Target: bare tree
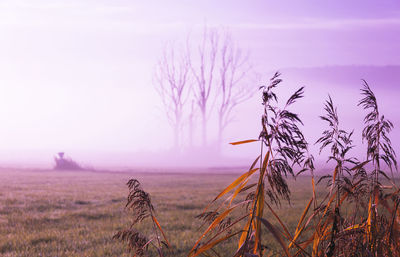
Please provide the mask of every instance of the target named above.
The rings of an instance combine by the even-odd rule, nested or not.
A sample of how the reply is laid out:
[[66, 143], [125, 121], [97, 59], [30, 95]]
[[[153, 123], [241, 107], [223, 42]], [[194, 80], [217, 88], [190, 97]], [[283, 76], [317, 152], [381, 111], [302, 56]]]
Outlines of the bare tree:
[[[191, 67], [192, 73], [195, 79], [194, 95], [201, 114], [202, 143], [204, 147], [207, 143], [207, 122], [209, 115], [210, 108], [209, 103], [211, 95], [212, 88], [215, 83], [215, 68], [217, 64], [217, 60], [218, 46], [219, 36], [216, 30], [204, 28], [203, 35], [199, 45], [197, 49], [198, 56], [198, 60], [195, 62], [191, 61]], [[198, 66], [193, 64], [198, 63]]]
[[223, 139], [223, 134], [228, 125], [234, 120], [233, 112], [234, 108], [241, 103], [247, 100], [255, 93], [255, 89], [250, 89], [245, 83], [244, 79], [246, 75], [248, 76], [251, 69], [248, 60], [248, 55], [243, 54], [240, 48], [237, 47], [232, 40], [231, 36], [227, 33], [224, 37], [220, 50], [219, 83], [217, 88], [218, 104], [218, 145], [220, 146]]
[[222, 33], [221, 30], [204, 28], [203, 34], [197, 49], [198, 58], [191, 62], [191, 67], [193, 75], [195, 79], [194, 95], [201, 114], [201, 118], [202, 140], [203, 146], [207, 144], [207, 121], [212, 111], [216, 108], [216, 112], [218, 123], [218, 144], [222, 143], [222, 137], [224, 132], [233, 119], [233, 111], [236, 106], [248, 99], [254, 94], [255, 90], [249, 89], [244, 83], [244, 78], [249, 72], [251, 68], [248, 61], [248, 56], [244, 54], [234, 43], [229, 33]]
[[190, 78], [190, 62], [189, 53], [186, 47], [180, 48], [179, 51], [172, 45], [167, 45], [164, 49], [163, 54], [158, 62], [155, 73], [156, 85], [156, 89], [162, 100], [166, 116], [174, 132], [174, 147], [178, 149], [182, 146], [182, 132], [184, 121], [184, 107], [185, 103], [188, 98], [190, 91], [189, 76]]
[[[219, 30], [205, 27], [202, 34], [196, 44], [187, 39], [185, 47], [175, 48], [171, 45], [165, 48], [163, 55], [158, 63], [156, 71], [157, 90], [162, 99], [167, 117], [174, 130], [174, 139], [175, 147], [182, 147], [183, 126], [188, 125], [188, 136], [189, 146], [193, 147], [193, 139], [196, 119], [199, 115], [201, 142], [203, 146], [207, 146], [207, 124], [212, 114], [218, 121], [217, 137], [219, 146], [222, 141], [222, 137], [224, 132], [233, 119], [233, 109], [252, 96], [255, 91], [246, 87], [244, 82], [251, 68], [248, 62], [248, 56], [241, 51], [234, 43], [229, 33], [223, 33]], [[184, 106], [187, 100], [191, 101], [191, 106]], [[184, 110], [188, 114], [184, 119]], [[189, 79], [193, 86], [189, 85]]]

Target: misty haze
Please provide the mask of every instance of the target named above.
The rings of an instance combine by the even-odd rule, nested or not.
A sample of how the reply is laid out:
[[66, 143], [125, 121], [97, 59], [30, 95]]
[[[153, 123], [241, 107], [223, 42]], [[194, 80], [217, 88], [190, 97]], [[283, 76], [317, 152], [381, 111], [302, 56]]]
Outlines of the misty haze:
[[0, 6], [0, 256], [330, 256], [400, 256], [400, 194], [397, 155], [400, 149], [400, 3], [394, 0], [349, 2], [305, 0], [297, 1], [150, 1], [2, 0]]

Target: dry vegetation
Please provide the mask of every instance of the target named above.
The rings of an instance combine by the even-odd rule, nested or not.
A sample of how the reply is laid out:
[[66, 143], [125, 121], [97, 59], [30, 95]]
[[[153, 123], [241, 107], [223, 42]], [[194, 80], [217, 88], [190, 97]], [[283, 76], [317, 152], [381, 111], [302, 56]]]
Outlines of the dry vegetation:
[[[224, 175], [219, 171], [189, 174], [177, 173], [100, 173], [80, 171], [69, 172], [9, 170], [0, 172], [0, 256], [130, 256], [127, 252], [125, 246], [112, 238], [116, 231], [129, 226], [131, 219], [129, 212], [124, 210], [128, 189], [125, 183], [132, 178], [140, 180], [143, 188], [150, 193], [157, 217], [165, 232], [171, 245], [171, 251], [167, 252], [166, 256], [186, 256], [201, 233], [198, 229], [202, 222], [195, 218], [224, 186], [227, 181], [231, 181], [239, 175], [230, 171]], [[292, 205], [290, 213], [286, 202], [277, 211], [288, 223], [289, 228], [294, 229], [296, 224], [293, 213], [300, 213], [311, 193], [308, 178], [299, 178], [293, 190]], [[236, 244], [230, 241], [219, 248], [231, 252], [236, 249]], [[144, 224], [136, 228], [145, 234], [151, 234], [151, 226]], [[273, 246], [277, 246], [273, 240], [269, 240]], [[292, 187], [294, 181], [288, 181]]]
[[[282, 256], [327, 256], [400, 256], [400, 191], [393, 176], [393, 171], [397, 169], [397, 160], [388, 135], [395, 126], [379, 112], [377, 99], [365, 80], [361, 92], [362, 98], [358, 103], [366, 112], [362, 137], [366, 144], [366, 158], [360, 161], [350, 155], [353, 146], [352, 133], [341, 129], [337, 110], [330, 96], [325, 103], [325, 114], [319, 118], [327, 122], [327, 127], [316, 143], [320, 145], [320, 152], [329, 147], [330, 153], [328, 161], [334, 164], [332, 173], [320, 178], [328, 181], [328, 190], [322, 200], [317, 195], [314, 173], [314, 157], [308, 152], [308, 143], [303, 135], [301, 127], [302, 122], [298, 115], [291, 111], [291, 106], [303, 96], [303, 88], [298, 89], [281, 107], [275, 89], [281, 83], [280, 74], [276, 73], [266, 86], [262, 86], [262, 102], [264, 109], [261, 119], [262, 128], [258, 138], [231, 143], [235, 145], [259, 142], [261, 148], [260, 153], [248, 170], [237, 178], [216, 196], [198, 217], [203, 221], [204, 231], [198, 238], [189, 252], [188, 257], [203, 256], [213, 256], [256, 257], [277, 255]], [[168, 242], [163, 230], [152, 213], [153, 209], [148, 194], [141, 190], [132, 190], [132, 182], [139, 183], [135, 180], [128, 182], [130, 189], [127, 206], [132, 212], [133, 220], [129, 228], [118, 232], [116, 238], [127, 241], [129, 249], [137, 256], [144, 256], [152, 245], [158, 256], [163, 257], [168, 250]], [[274, 206], [281, 206], [282, 201], [290, 202], [292, 196], [287, 178], [296, 176], [305, 171], [310, 171], [311, 177], [309, 186], [312, 191], [310, 199], [301, 213], [293, 213], [298, 221], [294, 229], [290, 227], [290, 222], [277, 212]], [[152, 219], [153, 228], [149, 238], [139, 230], [134, 230], [143, 220], [146, 215]], [[134, 211], [142, 208], [143, 203], [147, 203], [147, 213]], [[267, 239], [274, 238], [277, 247]], [[230, 246], [231, 242], [236, 242], [236, 249]], [[138, 192], [145, 196], [137, 198]], [[296, 165], [300, 171], [296, 174]]]
[[[328, 126], [316, 143], [320, 145], [320, 151], [329, 148], [330, 152], [328, 162], [332, 162], [335, 167], [330, 174], [320, 179], [328, 179], [328, 191], [322, 202], [316, 195], [313, 158], [308, 151], [308, 145], [299, 126], [302, 122], [298, 115], [290, 111], [290, 106], [303, 96], [303, 87], [296, 91], [286, 102], [283, 107], [279, 107], [275, 88], [281, 83], [280, 74], [276, 72], [267, 86], [263, 86], [262, 102], [265, 108], [262, 117], [262, 128], [258, 139], [241, 141], [231, 144], [240, 144], [260, 142], [261, 152], [248, 171], [239, 177], [216, 197], [212, 203], [223, 197], [227, 199], [223, 203], [217, 204], [213, 211], [202, 214], [209, 223], [207, 229], [199, 238], [189, 253], [191, 257], [202, 255], [211, 256], [220, 256], [215, 246], [233, 238], [237, 243], [237, 250], [228, 254], [235, 257], [258, 256], [269, 256], [273, 254], [264, 239], [266, 235], [270, 235], [279, 243], [281, 256], [327, 256], [400, 256], [400, 190], [394, 180], [393, 171], [397, 169], [396, 156], [388, 136], [394, 125], [379, 112], [377, 99], [366, 81], [363, 80], [362, 97], [358, 104], [367, 112], [364, 120], [365, 126], [361, 135], [366, 144], [366, 158], [362, 161], [350, 156], [350, 151], [354, 147], [352, 139], [353, 132], [344, 131], [339, 124], [339, 116], [330, 96], [325, 105], [325, 115], [320, 117]], [[286, 222], [271, 206], [280, 204], [281, 200], [290, 201], [290, 188], [287, 183], [287, 175], [295, 176], [294, 165], [304, 168], [298, 173], [308, 170], [311, 174], [312, 195], [302, 214], [297, 216], [298, 222], [295, 230], [289, 229]], [[247, 196], [236, 203], [232, 202], [241, 193]], [[256, 173], [257, 182], [250, 185], [250, 178]], [[278, 221], [278, 226], [272, 225], [272, 220]], [[388, 176], [389, 170], [393, 177]], [[236, 212], [241, 214], [231, 215]]]

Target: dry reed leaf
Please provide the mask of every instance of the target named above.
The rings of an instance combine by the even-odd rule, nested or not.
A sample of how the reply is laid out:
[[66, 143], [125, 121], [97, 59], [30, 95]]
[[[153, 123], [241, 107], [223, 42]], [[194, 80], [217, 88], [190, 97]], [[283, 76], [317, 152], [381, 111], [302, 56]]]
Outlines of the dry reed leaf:
[[367, 160], [363, 162], [362, 162], [350, 169], [352, 171], [358, 170], [359, 169], [363, 167], [372, 160]]
[[268, 208], [274, 216], [278, 221], [286, 234], [286, 238], [291, 241], [292, 241], [292, 237], [286, 226], [284, 224], [279, 217], [271, 207], [265, 200], [264, 202]]
[[237, 233], [229, 234], [223, 237], [211, 242], [208, 244], [204, 245], [197, 250], [193, 255], [189, 255], [192, 257], [198, 256], [199, 255], [203, 253], [204, 254], [205, 254], [204, 252], [210, 249], [221, 242], [230, 238], [237, 235], [237, 234], [241, 232], [235, 232]]
[[326, 214], [336, 195], [337, 193], [335, 192], [331, 197], [328, 203], [325, 208], [324, 212], [322, 216], [324, 217]]
[[[262, 218], [263, 211], [264, 205], [264, 188], [263, 184], [264, 174], [266, 173], [266, 169], [268, 164], [270, 154], [269, 150], [265, 155], [264, 160], [262, 164], [262, 168], [260, 171], [259, 180], [257, 186], [256, 192], [256, 196], [253, 201], [252, 213], [256, 212], [256, 217]], [[260, 240], [261, 228], [261, 222], [260, 220], [256, 220], [253, 222], [251, 222], [252, 227], [255, 232], [255, 242], [254, 246], [253, 253], [256, 253], [257, 251]], [[250, 220], [253, 220], [253, 217], [251, 216]]]
[[[259, 194], [258, 192], [257, 200], [256, 217], [262, 218], [263, 214], [264, 206], [264, 187], [262, 183], [260, 186]], [[253, 253], [256, 254], [258, 249], [259, 243], [260, 241], [261, 243], [261, 220], [259, 219], [256, 220], [255, 237], [255, 241]]]
[[316, 194], [315, 185], [314, 176], [312, 176], [311, 180], [312, 178], [312, 185], [313, 195], [314, 201], [314, 205], [316, 205]]
[[211, 223], [207, 229], [200, 237], [197, 241], [194, 246], [191, 250], [189, 254], [191, 254], [198, 245], [203, 237], [209, 232], [216, 227], [219, 223], [221, 221], [232, 211], [239, 206], [243, 204], [248, 203], [248, 201], [243, 201], [226, 210], [222, 213]]
[[[244, 219], [248, 216], [250, 215], [248, 214], [245, 215], [231, 223], [230, 225], [219, 231], [208, 241], [204, 244], [206, 245], [210, 243], [221, 234], [223, 233], [238, 223]], [[241, 231], [236, 232], [239, 233], [243, 231]]]
[[164, 239], [166, 242], [169, 248], [170, 247], [171, 247], [169, 242], [160, 224], [154, 215], [152, 215], [152, 218], [155, 223], [162, 234]]
[[237, 145], [249, 143], [254, 142], [260, 141], [256, 139], [252, 139], [250, 140], [246, 140], [234, 142], [229, 143], [232, 145]]
[[312, 257], [317, 257], [318, 253], [318, 249], [320, 238], [317, 233], [314, 233], [313, 248], [312, 253]]
[[282, 232], [278, 232], [271, 223], [267, 220], [262, 218], [256, 217], [257, 218], [261, 220], [261, 221], [264, 225], [271, 233], [281, 246], [284, 251], [286, 255], [286, 256], [291, 257], [290, 253], [289, 252], [288, 248], [282, 238], [279, 233], [281, 233]]
[[243, 174], [232, 183], [226, 188], [205, 208], [204, 212], [208, 209], [211, 204], [224, 195], [230, 191], [241, 183], [259, 169], [260, 168], [255, 168], [257, 169], [253, 169]]
[[372, 217], [372, 194], [369, 199], [368, 210], [368, 215], [366, 231], [366, 238], [368, 238], [369, 240], [371, 233]]
[[297, 244], [295, 245], [299, 248], [298, 251], [292, 256], [294, 257], [298, 256], [301, 253], [303, 253], [307, 255], [307, 256], [311, 256], [308, 252], [304, 250], [309, 244], [313, 242], [314, 238], [314, 235], [311, 235], [307, 240], [299, 244]]
[[258, 162], [261, 156], [260, 154], [253, 162], [249, 170], [252, 170]]
[[243, 245], [247, 237], [248, 232], [250, 225], [252, 218], [251, 220], [252, 214], [253, 213], [249, 213], [249, 217], [248, 221], [245, 226], [242, 233], [238, 243], [238, 249], [242, 249], [240, 248], [244, 246]]
[[247, 178], [235, 191], [231, 198], [229, 205], [229, 206], [231, 205], [233, 201], [241, 190], [246, 186], [249, 180], [249, 178]]
[[336, 178], [338, 171], [338, 166], [336, 166], [332, 177], [332, 181], [329, 195], [331, 196], [336, 183]]
[[312, 202], [313, 202], [313, 198], [311, 198], [311, 199], [304, 210], [302, 215], [297, 225], [295, 232], [295, 234], [292, 241], [289, 245], [289, 248], [291, 248], [293, 244], [300, 235], [303, 230], [304, 226], [300, 229], [301, 224], [303, 223], [304, 219], [308, 212]]
[[[328, 231], [329, 233], [329, 229], [331, 226], [328, 221], [325, 221], [322, 225], [318, 224], [315, 230], [314, 234], [313, 247], [312, 256], [314, 257], [318, 257], [319, 255], [318, 250], [319, 244], [324, 238], [326, 234], [325, 232]], [[325, 215], [326, 214], [322, 215], [325, 216]]]
[[264, 175], [266, 171], [268, 164], [270, 155], [270, 151], [268, 151], [265, 156], [264, 159], [261, 172], [260, 173], [260, 181], [262, 181], [264, 177]]
[[355, 229], [361, 228], [364, 227], [364, 224], [356, 224], [351, 226], [350, 226], [344, 229], [344, 231], [349, 231]]

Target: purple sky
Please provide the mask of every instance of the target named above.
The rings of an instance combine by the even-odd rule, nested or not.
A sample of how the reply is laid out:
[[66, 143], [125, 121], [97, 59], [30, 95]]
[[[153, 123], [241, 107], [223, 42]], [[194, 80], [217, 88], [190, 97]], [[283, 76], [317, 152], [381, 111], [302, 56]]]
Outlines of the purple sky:
[[[114, 153], [124, 157], [134, 152], [168, 149], [171, 145], [170, 130], [163, 115], [157, 94], [154, 90], [151, 77], [162, 48], [166, 42], [183, 40], [190, 31], [193, 41], [198, 39], [204, 25], [228, 29], [239, 46], [249, 52], [255, 70], [265, 78], [271, 75], [271, 71], [288, 67], [310, 67], [340, 65], [400, 65], [400, 1], [390, 1], [227, 1], [110, 1], [44, 0], [32, 1], [0, 0], [0, 165], [19, 162], [49, 164], [51, 154], [62, 150], [88, 163], [95, 165], [99, 163], [96, 154]], [[230, 127], [226, 140], [247, 138], [256, 136], [259, 130], [259, 99], [256, 97], [238, 110], [237, 122]], [[355, 104], [358, 99], [359, 80], [355, 80], [354, 90], [347, 91], [330, 84], [309, 85], [309, 100], [320, 110], [328, 91], [342, 110], [351, 100]], [[383, 104], [393, 109], [399, 107], [394, 95], [399, 96], [399, 85], [390, 85], [389, 89], [375, 89]], [[393, 133], [396, 151], [400, 151], [399, 133], [397, 127]], [[306, 114], [311, 124], [321, 113], [315, 111]], [[323, 129], [320, 123], [308, 131], [310, 135]], [[396, 111], [387, 115], [394, 121], [399, 120]], [[253, 148], [245, 149], [247, 155], [254, 156]], [[290, 89], [294, 89], [307, 81], [300, 81]], [[231, 153], [240, 150], [225, 148], [226, 153]], [[344, 121], [353, 119], [344, 112]], [[124, 158], [114, 157], [114, 164]]]

